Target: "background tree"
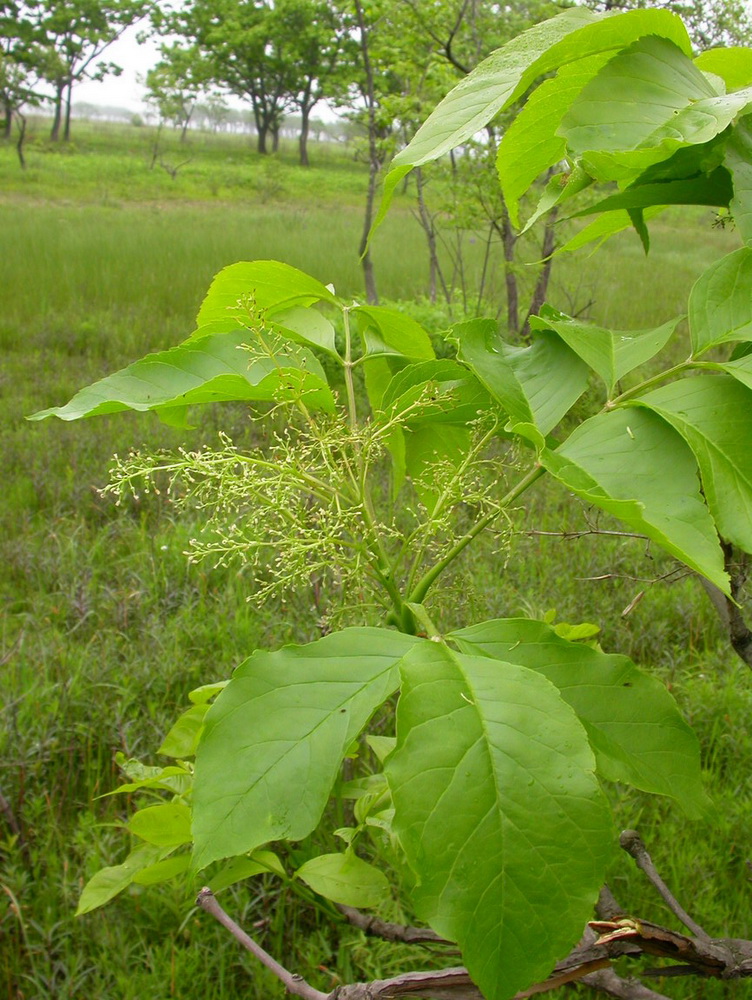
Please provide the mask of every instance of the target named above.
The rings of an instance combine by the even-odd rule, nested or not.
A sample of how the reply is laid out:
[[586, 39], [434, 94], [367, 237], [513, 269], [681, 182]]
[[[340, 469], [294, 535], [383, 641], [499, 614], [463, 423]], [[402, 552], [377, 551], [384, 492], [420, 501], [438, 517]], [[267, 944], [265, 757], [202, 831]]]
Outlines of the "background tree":
[[158, 64], [148, 71], [146, 78], [147, 92], [146, 101], [157, 109], [161, 121], [169, 122], [181, 130], [181, 141], [185, 141], [187, 130], [197, 104], [198, 98], [206, 83], [206, 64], [195, 50], [186, 50], [175, 44], [171, 46], [163, 46], [161, 52], [162, 58]]
[[116, 63], [100, 61], [104, 52], [125, 30], [145, 15], [151, 5], [150, 0], [41, 0], [35, 9], [38, 26], [46, 40], [46, 55], [43, 71], [45, 77], [53, 88], [54, 115], [50, 138], [55, 142], [59, 139], [62, 124], [64, 141], [70, 139], [71, 94], [73, 86], [84, 79], [100, 80], [110, 74], [120, 75], [121, 69]]
[[592, 0], [591, 0], [584, 0], [585, 5], [596, 11], [621, 11], [636, 8], [650, 8], [667, 9], [682, 17], [694, 44], [700, 50], [717, 46], [748, 45], [752, 39], [752, 23], [748, 4], [741, 0]]

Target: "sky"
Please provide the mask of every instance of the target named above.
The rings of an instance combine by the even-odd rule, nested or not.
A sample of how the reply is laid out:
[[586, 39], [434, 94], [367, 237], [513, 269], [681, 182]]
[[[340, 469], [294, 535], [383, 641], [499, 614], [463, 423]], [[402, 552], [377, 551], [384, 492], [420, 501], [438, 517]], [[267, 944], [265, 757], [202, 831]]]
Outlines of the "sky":
[[124, 69], [120, 77], [108, 76], [103, 82], [85, 81], [75, 86], [73, 92], [73, 103], [79, 102], [122, 107], [134, 111], [142, 111], [145, 87], [138, 82], [139, 78], [145, 78], [147, 71], [158, 62], [160, 40], [149, 39], [142, 45], [138, 44], [137, 37], [143, 26], [136, 25], [130, 28], [104, 52], [102, 59], [115, 62]]

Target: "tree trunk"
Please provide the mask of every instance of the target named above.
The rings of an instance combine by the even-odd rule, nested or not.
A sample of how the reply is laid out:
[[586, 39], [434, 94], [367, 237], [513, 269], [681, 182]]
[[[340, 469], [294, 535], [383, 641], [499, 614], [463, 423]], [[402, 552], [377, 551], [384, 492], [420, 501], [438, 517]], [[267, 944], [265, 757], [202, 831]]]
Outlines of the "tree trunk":
[[360, 33], [360, 44], [365, 80], [363, 95], [366, 100], [368, 128], [369, 160], [369, 177], [363, 233], [361, 238], [359, 250], [362, 264], [367, 302], [378, 305], [378, 296], [373, 263], [370, 252], [367, 248], [369, 234], [372, 222], [377, 180], [381, 165], [378, 147], [378, 125], [376, 119], [376, 100], [373, 71], [370, 59], [368, 30], [366, 26], [364, 12], [360, 0], [355, 0], [355, 7]]
[[276, 123], [271, 126], [272, 140], [272, 152], [277, 153], [279, 149], [280, 129], [280, 125]]
[[65, 117], [63, 141], [67, 142], [70, 140], [71, 122], [72, 90], [73, 82], [72, 80], [68, 82], [66, 90], [65, 107]]
[[436, 230], [433, 219], [426, 204], [424, 194], [424, 179], [422, 170], [419, 166], [415, 171], [419, 217], [420, 222], [425, 234], [429, 253], [429, 293], [430, 301], [435, 304], [437, 297], [437, 279], [441, 284], [443, 294], [447, 304], [451, 305], [451, 295], [446, 283], [439, 259], [437, 247]]
[[301, 108], [301, 129], [299, 139], [299, 153], [300, 165], [306, 167], [310, 166], [308, 152], [309, 121], [311, 108], [304, 104]]
[[60, 135], [60, 129], [62, 118], [62, 109], [63, 95], [65, 84], [58, 81], [55, 85], [54, 112], [53, 121], [49, 139], [54, 142], [59, 141]]
[[553, 254], [555, 247], [555, 237], [554, 230], [558, 213], [555, 207], [548, 215], [541, 248], [542, 253], [543, 267], [538, 277], [528, 313], [522, 331], [523, 337], [528, 337], [530, 332], [530, 317], [538, 314], [545, 301], [553, 260]]
[[16, 145], [17, 153], [21, 169], [25, 171], [26, 164], [23, 147], [26, 135], [27, 119], [25, 115], [17, 110], [16, 115], [18, 130], [18, 139]]
[[2, 127], [2, 132], [3, 138], [7, 140], [11, 138], [12, 133], [13, 113], [13, 107], [9, 100], [5, 99], [3, 103], [4, 107], [4, 119]]
[[267, 140], [267, 136], [269, 128], [267, 124], [260, 121], [257, 125], [257, 151], [259, 154], [266, 155], [268, 154]]
[[377, 182], [380, 166], [377, 160], [372, 158], [370, 162], [364, 226], [359, 248], [362, 264], [367, 302], [373, 304], [378, 304], [379, 300], [376, 284], [375, 272], [370, 250], [366, 250], [370, 230], [372, 222]]
[[516, 242], [517, 238], [514, 232], [505, 204], [504, 203], [501, 228], [505, 267], [505, 281], [507, 296], [507, 325], [510, 333], [517, 333], [519, 329], [519, 294], [516, 275], [514, 270]]

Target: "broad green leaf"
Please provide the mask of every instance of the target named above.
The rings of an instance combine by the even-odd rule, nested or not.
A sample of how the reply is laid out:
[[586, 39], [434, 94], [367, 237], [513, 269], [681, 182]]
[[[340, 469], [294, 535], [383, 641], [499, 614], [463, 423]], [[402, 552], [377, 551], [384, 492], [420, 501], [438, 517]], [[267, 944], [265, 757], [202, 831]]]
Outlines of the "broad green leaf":
[[378, 869], [364, 861], [351, 852], [343, 854], [334, 853], [318, 856], [308, 861], [297, 870], [296, 875], [320, 895], [342, 905], [364, 908], [376, 907], [388, 897], [390, 889], [386, 876]]
[[727, 593], [729, 586], [722, 553], [711, 515], [700, 494], [697, 466], [693, 454], [680, 435], [659, 417], [644, 410], [620, 408], [591, 418], [577, 428], [556, 451], [545, 450], [540, 457], [541, 464], [568, 489], [586, 501], [621, 519], [635, 531], [643, 534]]
[[161, 884], [185, 873], [190, 868], [191, 855], [186, 853], [163, 859], [136, 873], [133, 878], [133, 883], [146, 886]]
[[496, 321], [488, 319], [477, 319], [453, 326], [452, 332], [458, 343], [458, 356], [471, 370], [492, 396], [510, 417], [513, 423], [534, 423], [532, 410], [516, 374], [506, 355], [505, 346]]
[[284, 868], [277, 855], [270, 851], [258, 851], [249, 856], [234, 858], [221, 868], [211, 879], [208, 884], [214, 893], [218, 892], [225, 888], [259, 874], [272, 872], [280, 876], [285, 876]]
[[699, 746], [695, 734], [682, 718], [672, 697], [658, 679], [640, 670], [627, 657], [606, 654], [597, 649], [561, 638], [550, 625], [526, 619], [510, 619], [485, 622], [453, 633], [449, 637], [466, 654], [479, 654], [517, 663], [542, 674], [558, 688], [563, 698], [574, 710], [586, 730], [597, 761], [598, 770], [606, 779], [627, 783], [645, 791], [672, 797], [692, 816], [705, 815], [708, 803], [701, 784]]
[[434, 512], [442, 493], [442, 482], [463, 463], [470, 448], [472, 435], [469, 427], [443, 423], [424, 423], [407, 429], [404, 433], [405, 455], [405, 467], [418, 497], [429, 513]]
[[[618, 210], [605, 213], [588, 225], [563, 245], [557, 249], [556, 253], [573, 252], [595, 241], [603, 242], [615, 234], [632, 227], [632, 220], [627, 210]], [[655, 206], [644, 211], [644, 218], [648, 219], [653, 217], [663, 210], [663, 207]]]
[[523, 32], [478, 65], [444, 98], [407, 146], [394, 158], [392, 167], [385, 181], [381, 205], [372, 229], [372, 233], [383, 220], [397, 184], [414, 167], [433, 160], [466, 141], [488, 124], [499, 112], [523, 95], [537, 79], [563, 66], [602, 52], [617, 51], [645, 35], [658, 35], [670, 39], [684, 52], [691, 54], [691, 42], [679, 17], [664, 11], [635, 10], [613, 16], [599, 17], [582, 8], [572, 8]]
[[251, 298], [255, 309], [273, 314], [281, 306], [310, 305], [318, 301], [337, 303], [337, 298], [325, 285], [301, 271], [287, 264], [271, 260], [259, 260], [248, 262], [239, 262], [224, 268], [214, 278], [197, 316], [198, 328], [211, 324], [216, 324], [233, 330], [237, 324], [235, 317], [239, 304]]
[[733, 195], [729, 207], [737, 228], [745, 244], [752, 244], [752, 116], [748, 115], [741, 118], [735, 125], [726, 143], [725, 164], [730, 171], [733, 179]]
[[137, 874], [160, 860], [166, 853], [165, 849], [148, 844], [144, 844], [133, 850], [122, 864], [101, 869], [88, 881], [81, 894], [75, 916], [87, 913], [107, 903], [131, 884]]
[[164, 768], [149, 768], [155, 773], [124, 784], [107, 793], [102, 797], [120, 794], [129, 794], [142, 789], [155, 789], [171, 791], [177, 794], [183, 794], [188, 791], [192, 783], [193, 776], [184, 766], [172, 765]]
[[169, 731], [159, 749], [158, 753], [171, 757], [180, 759], [194, 756], [202, 728], [204, 718], [209, 707], [208, 702], [195, 704], [181, 715]]
[[366, 738], [366, 742], [373, 751], [380, 763], [383, 763], [386, 757], [394, 750], [396, 743], [396, 739], [392, 737], [369, 734]]
[[296, 306], [276, 313], [268, 322], [271, 327], [294, 340], [311, 346], [320, 348], [332, 355], [338, 357], [335, 342], [335, 332], [332, 323], [317, 310], [309, 307]]
[[574, 99], [612, 55], [608, 51], [563, 67], [556, 76], [543, 82], [530, 96], [503, 135], [498, 149], [496, 164], [506, 205], [513, 224], [519, 228], [519, 201], [538, 176], [564, 158], [566, 144], [564, 138], [557, 133], [563, 117]]
[[182, 802], [171, 802], [139, 810], [130, 817], [127, 828], [130, 832], [153, 845], [172, 848], [191, 842], [190, 819], [190, 808]]
[[680, 318], [673, 319], [655, 330], [629, 331], [614, 331], [573, 319], [546, 306], [539, 317], [531, 317], [531, 329], [539, 330], [552, 329], [605, 383], [609, 396], [613, 393], [616, 383], [627, 374], [652, 358], [662, 350], [675, 330]]
[[240, 665], [207, 714], [204, 732], [197, 752], [193, 806], [194, 864], [199, 870], [213, 861], [245, 853], [276, 839], [300, 840], [318, 825], [345, 754], [376, 708], [394, 691], [398, 683], [397, 660], [420, 639], [389, 631], [370, 628], [354, 628], [335, 633], [307, 645], [284, 647], [276, 652], [258, 651]]
[[372, 354], [394, 354], [411, 358], [433, 359], [434, 353], [429, 336], [419, 323], [403, 313], [381, 306], [368, 305], [355, 307], [350, 314], [359, 317], [365, 353]]
[[752, 412], [752, 391], [730, 376], [707, 374], [685, 379], [666, 385], [635, 400], [635, 405], [648, 407], [658, 414], [680, 433], [692, 450], [700, 468], [704, 495], [722, 537], [747, 552], [752, 552]]
[[475, 420], [492, 405], [487, 393], [475, 377], [464, 366], [451, 359], [424, 362], [406, 366], [393, 377], [382, 397], [381, 406], [386, 420], [402, 414], [409, 423], [453, 423], [466, 424]]
[[290, 385], [305, 395], [306, 405], [331, 411], [334, 407], [334, 400], [319, 363], [307, 350], [293, 344], [275, 358], [251, 356], [242, 346], [249, 340], [248, 330], [209, 337], [150, 355], [79, 391], [66, 405], [37, 412], [28, 419], [39, 420], [54, 415], [66, 421], [126, 410], [148, 411], [170, 406], [225, 401], [272, 401], [280, 399]]
[[523, 234], [530, 230], [540, 218], [555, 207], [563, 204], [595, 182], [579, 165], [575, 165], [571, 170], [554, 175], [546, 185], [543, 192], [533, 213], [528, 219], [521, 232]]
[[691, 342], [694, 355], [700, 355], [712, 347], [725, 342], [749, 339], [752, 335], [752, 296], [748, 293], [752, 283], [752, 248], [743, 247], [723, 257], [704, 272], [692, 288], [689, 299], [689, 321]]
[[710, 72], [723, 79], [729, 91], [734, 91], [752, 85], [752, 50], [746, 47], [725, 47], [706, 50], [694, 59], [695, 66], [704, 72]]
[[[533, 415], [535, 425], [544, 436], [551, 432], [586, 389], [588, 382], [588, 368], [561, 339], [543, 330], [533, 335], [532, 342], [528, 347], [504, 346], [504, 355], [522, 388]], [[536, 318], [531, 316], [531, 326]]]
[[725, 207], [730, 203], [734, 192], [729, 171], [723, 167], [718, 167], [709, 175], [702, 174], [692, 179], [682, 179], [652, 183], [635, 183], [624, 189], [572, 214], [569, 218], [576, 218], [602, 212], [608, 212], [620, 209], [630, 210], [675, 204], [688, 205], [692, 204]]
[[558, 68], [599, 53], [622, 49], [644, 35], [660, 35], [672, 41], [687, 53], [691, 51], [688, 36], [679, 18], [665, 12], [651, 11], [634, 11], [612, 17], [600, 18], [581, 8], [574, 8], [528, 29], [484, 60], [448, 94], [418, 131], [408, 146], [394, 158], [394, 167], [417, 166], [434, 159], [469, 139], [493, 119], [497, 113], [520, 97], [536, 79]]
[[401, 663], [402, 691], [397, 712], [398, 746], [385, 765], [395, 807], [394, 827], [419, 882], [412, 896], [418, 915], [443, 936], [458, 943], [470, 974], [487, 1000], [506, 1000], [519, 990], [545, 978], [559, 957], [577, 942], [599, 891], [612, 850], [610, 814], [593, 772], [595, 763], [584, 729], [554, 686], [540, 674], [512, 663], [453, 653], [442, 644], [428, 642], [412, 650]]
[[748, 103], [750, 95], [742, 94], [718, 96], [704, 75], [676, 45], [664, 38], [648, 36], [640, 39], [609, 62], [575, 99], [562, 122], [561, 130], [571, 153], [581, 156], [587, 171], [602, 181], [617, 180], [627, 175], [629, 170], [642, 169], [669, 156], [678, 147], [695, 143], [705, 143], [721, 132]]

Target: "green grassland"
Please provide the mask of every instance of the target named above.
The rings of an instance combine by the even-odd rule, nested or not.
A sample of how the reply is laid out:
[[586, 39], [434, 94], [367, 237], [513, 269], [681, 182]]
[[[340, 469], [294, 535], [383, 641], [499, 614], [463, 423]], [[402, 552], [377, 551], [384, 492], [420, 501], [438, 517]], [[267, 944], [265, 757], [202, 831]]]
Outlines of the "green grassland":
[[[102, 796], [118, 784], [113, 755], [150, 756], [194, 685], [225, 676], [256, 647], [315, 638], [317, 615], [307, 592], [253, 611], [246, 601], [248, 581], [236, 571], [188, 565], [183, 554], [192, 527], [156, 498], [119, 509], [100, 495], [111, 455], [138, 444], [153, 447], [212, 442], [221, 429], [241, 440], [254, 432], [242, 408], [209, 409], [189, 436], [134, 414], [70, 424], [26, 422], [26, 413], [65, 401], [80, 386], [142, 355], [186, 337], [212, 274], [238, 259], [278, 258], [309, 271], [347, 295], [362, 294], [358, 248], [366, 173], [351, 147], [314, 145], [310, 170], [298, 168], [292, 147], [271, 160], [260, 159], [240, 136], [193, 136], [185, 148], [171, 134], [163, 138], [163, 160], [172, 167], [188, 159], [174, 177], [151, 161], [155, 134], [147, 128], [77, 125], [71, 147], [50, 148], [41, 122], [33, 126], [23, 173], [10, 146], [0, 147], [0, 367], [2, 490], [0, 506], [0, 787], [10, 809], [0, 817], [0, 997], [20, 998], [214, 998], [279, 996], [282, 990], [195, 911], [184, 887], [132, 891], [103, 910], [74, 921], [72, 915], [81, 886], [95, 870], [124, 856], [124, 834], [117, 828], [128, 803]], [[717, 807], [713, 824], [689, 824], [675, 805], [612, 788], [619, 824], [641, 829], [667, 881], [712, 935], [749, 936], [752, 919], [749, 879], [752, 743], [747, 727], [752, 707], [749, 674], [732, 654], [695, 579], [651, 582], [672, 570], [671, 562], [632, 539], [566, 538], [530, 533], [583, 530], [586, 515], [563, 491], [540, 489], [519, 513], [511, 553], [500, 555], [489, 538], [454, 575], [436, 612], [445, 625], [489, 616], [555, 612], [559, 620], [600, 622], [605, 648], [626, 653], [662, 676], [699, 732], [708, 787]], [[655, 221], [650, 259], [630, 233], [615, 239], [594, 258], [585, 253], [557, 261], [549, 300], [564, 311], [587, 307], [590, 318], [621, 328], [649, 326], [683, 311], [691, 282], [709, 262], [736, 246], [735, 233], [712, 228], [712, 212], [668, 213]], [[264, 880], [230, 893], [226, 906], [288, 965], [325, 990], [342, 981], [385, 976], [430, 962], [432, 955], [366, 940], [358, 931], [330, 925]], [[448, 323], [446, 310], [426, 303], [427, 259], [408, 193], [399, 197], [373, 248], [379, 289], [387, 301], [417, 301], [411, 311], [439, 331]], [[611, 887], [629, 911], [661, 922], [676, 923], [623, 860], [613, 871]], [[673, 980], [665, 992], [680, 998], [742, 997], [742, 987]], [[482, 267], [482, 241], [468, 234], [470, 287]], [[504, 286], [498, 256], [493, 255], [488, 307]]]

